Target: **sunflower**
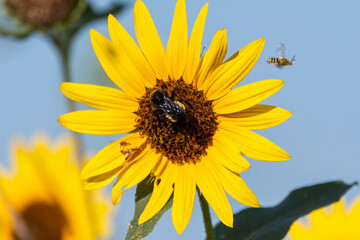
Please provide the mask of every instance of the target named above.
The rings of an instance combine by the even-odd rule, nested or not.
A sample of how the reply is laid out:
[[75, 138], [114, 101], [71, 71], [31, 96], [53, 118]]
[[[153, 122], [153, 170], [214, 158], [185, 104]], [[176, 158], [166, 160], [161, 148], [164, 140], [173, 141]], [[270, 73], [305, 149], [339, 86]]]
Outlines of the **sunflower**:
[[11, 174], [1, 168], [0, 181], [0, 231], [1, 239], [60, 239], [64, 240], [77, 239], [95, 239], [100, 236], [105, 237], [109, 232], [107, 225], [109, 206], [104, 202], [103, 197], [100, 193], [88, 192], [83, 190], [83, 183], [79, 176], [80, 172], [76, 164], [75, 142], [70, 137], [62, 137], [55, 146], [50, 146], [48, 138], [38, 135], [29, 146], [19, 141], [14, 144], [12, 162], [15, 166]]
[[181, 235], [191, 216], [194, 204], [196, 188], [198, 188], [217, 215], [224, 224], [231, 227], [233, 223], [233, 214], [225, 192], [243, 204], [255, 207], [260, 206], [256, 197], [238, 174], [250, 168], [250, 164], [243, 156], [266, 161], [283, 161], [291, 157], [278, 146], [251, 130], [268, 128], [279, 124], [289, 118], [291, 113], [281, 108], [257, 104], [282, 88], [283, 80], [264, 80], [233, 89], [249, 72], [255, 64], [262, 50], [265, 40], [261, 39], [254, 41], [224, 61], [227, 50], [227, 40], [226, 29], [219, 30], [215, 35], [208, 50], [202, 56], [201, 51], [202, 36], [209, 4], [203, 6], [195, 22], [190, 38], [188, 36], [185, 1], [181, 0], [177, 1], [166, 52], [163, 46], [150, 14], [142, 1], [137, 0], [134, 7], [135, 31], [140, 49], [123, 27], [111, 14], [108, 19], [111, 41], [92, 29], [90, 35], [94, 50], [104, 70], [116, 85], [123, 90], [106, 87], [72, 83], [62, 83], [59, 88], [69, 98], [101, 110], [85, 110], [64, 114], [58, 120], [60, 124], [71, 130], [83, 133], [106, 135], [128, 133], [126, 136], [113, 142], [98, 152], [83, 169], [81, 175], [86, 181], [85, 188], [90, 189], [102, 188], [118, 177], [112, 188], [111, 197], [113, 204], [118, 204], [124, 191], [136, 185], [150, 174], [155, 179], [153, 193], [139, 220], [140, 225], [156, 215], [173, 193], [172, 219], [176, 230]]
[[308, 215], [308, 221], [305, 223], [301, 221], [297, 221], [292, 225], [288, 234], [288, 237], [293, 240], [302, 239], [313, 240], [336, 240], [340, 239], [353, 240], [360, 240], [360, 229], [358, 225], [360, 217], [360, 197], [354, 200], [350, 206], [345, 203], [345, 198], [333, 204], [329, 207], [319, 209], [312, 212]]

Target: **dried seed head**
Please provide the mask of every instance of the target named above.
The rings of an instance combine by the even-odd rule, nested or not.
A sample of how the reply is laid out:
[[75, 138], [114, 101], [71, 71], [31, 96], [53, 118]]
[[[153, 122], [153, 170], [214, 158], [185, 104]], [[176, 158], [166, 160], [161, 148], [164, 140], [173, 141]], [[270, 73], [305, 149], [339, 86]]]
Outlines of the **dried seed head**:
[[6, 0], [5, 3], [10, 12], [23, 22], [30, 24], [37, 27], [47, 27], [59, 23], [63, 22], [68, 19], [72, 12], [79, 2], [81, 0]]

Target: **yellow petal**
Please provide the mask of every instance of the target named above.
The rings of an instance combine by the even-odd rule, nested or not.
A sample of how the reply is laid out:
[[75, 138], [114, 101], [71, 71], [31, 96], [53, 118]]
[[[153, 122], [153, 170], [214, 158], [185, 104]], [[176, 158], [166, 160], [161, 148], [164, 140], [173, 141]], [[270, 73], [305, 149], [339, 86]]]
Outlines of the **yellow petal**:
[[206, 200], [212, 208], [223, 224], [230, 227], [233, 227], [233, 215], [232, 210], [223, 188], [220, 181], [221, 177], [213, 169], [214, 165], [204, 157], [201, 162], [196, 164], [195, 166], [196, 182], [202, 195], [203, 194]]
[[205, 23], [208, 9], [208, 3], [206, 3], [201, 10], [198, 15], [196, 20], [189, 40], [188, 51], [186, 66], [184, 76], [184, 80], [189, 84], [193, 82], [193, 80], [195, 73], [198, 68], [200, 57], [202, 46], [202, 40]]
[[[154, 151], [150, 151], [150, 147], [147, 147], [144, 151], [144, 156], [140, 157], [139, 155], [139, 160], [132, 163], [124, 169], [121, 172], [117, 180], [114, 184], [112, 188], [111, 197], [112, 203], [115, 205], [119, 203], [122, 195], [122, 192], [134, 186], [140, 182], [148, 176], [155, 165], [159, 159], [160, 154], [156, 155]], [[127, 187], [123, 190], [124, 185]]]
[[[336, 202], [331, 205], [332, 209], [332, 214], [331, 212], [332, 217], [341, 221], [342, 220], [344, 220], [345, 221], [348, 214], [348, 213], [345, 212], [345, 201], [346, 200], [342, 199]], [[313, 219], [310, 220], [313, 221]]]
[[121, 152], [121, 146], [120, 148], [121, 143], [126, 144], [128, 148], [132, 147], [136, 147], [142, 144], [146, 140], [135, 134], [131, 134], [113, 142], [104, 148], [95, 155], [84, 167], [81, 172], [81, 178], [85, 179], [88, 178], [105, 173], [114, 169], [120, 166], [125, 161], [126, 155]]
[[345, 224], [347, 225], [349, 230], [355, 230], [354, 236], [360, 236], [360, 229], [356, 226], [358, 226], [358, 221], [360, 214], [360, 200], [359, 195], [352, 200], [351, 205], [346, 207], [346, 212], [348, 213], [347, 220]]
[[[1, 173], [0, 183], [1, 191], [1, 198], [6, 197], [6, 201], [17, 211], [21, 211], [24, 207], [24, 203], [28, 202], [36, 201], [40, 198], [46, 201], [50, 200], [52, 196], [48, 190], [46, 181], [45, 183], [41, 171], [38, 165], [42, 161], [33, 161], [34, 159], [26, 150], [25, 146], [18, 143], [14, 145], [14, 154], [13, 158], [15, 162], [16, 170], [14, 169], [11, 175], [6, 173], [4, 169], [0, 169]], [[22, 196], [26, 196], [26, 201], [22, 200]], [[43, 160], [43, 155], [42, 158], [38, 158], [39, 160]], [[21, 191], [19, 191], [19, 187], [21, 187]]]
[[147, 221], [152, 218], [155, 214], [159, 212], [167, 202], [169, 198], [173, 192], [173, 184], [177, 176], [176, 175], [177, 172], [176, 169], [179, 166], [176, 166], [169, 162], [166, 168], [159, 184], [157, 184], [157, 180], [154, 181], [154, 187], [152, 195], [138, 221], [138, 224], [141, 224]]
[[68, 113], [63, 115], [58, 118], [58, 122], [63, 126], [71, 130], [83, 133], [89, 134], [108, 135], [119, 134], [129, 132], [135, 129], [135, 120], [136, 116], [134, 113], [122, 111], [98, 110], [84, 110]]
[[166, 62], [166, 56], [164, 48], [155, 26], [153, 22], [152, 18], [148, 10], [142, 1], [137, 0], [134, 7], [134, 17], [135, 31], [137, 38], [138, 42], [143, 53], [155, 72], [156, 78], [166, 80], [168, 79], [168, 70]]
[[269, 97], [275, 93], [283, 86], [284, 82], [280, 80], [263, 80], [242, 86], [238, 88], [231, 90], [228, 94], [221, 98], [213, 102], [213, 108], [216, 113], [222, 114], [226, 114], [238, 112], [251, 107]]
[[302, 224], [298, 221], [295, 222], [295, 223], [291, 225], [290, 231], [289, 231], [287, 236], [290, 240], [303, 239], [309, 239], [309, 236], [316, 237], [312, 239], [315, 240], [316, 238], [317, 237], [312, 235], [316, 235], [312, 232], [311, 231], [311, 227], [309, 230], [309, 226], [306, 228], [304, 228], [303, 224]]
[[170, 77], [175, 80], [179, 79], [183, 74], [185, 67], [187, 57], [188, 39], [188, 33], [187, 24], [186, 11], [185, 0], [178, 0], [176, 4], [170, 35], [168, 41], [166, 54], [167, 56], [167, 60], [169, 64], [169, 69]]
[[218, 129], [221, 129], [223, 134], [229, 137], [228, 138], [232, 139], [234, 144], [236, 144], [239, 149], [244, 155], [253, 159], [265, 161], [282, 161], [290, 159], [292, 157], [288, 153], [275, 144], [260, 135], [249, 130], [245, 128], [235, 127], [237, 128], [230, 128], [226, 125], [220, 124]]
[[119, 180], [120, 176], [119, 176], [116, 182], [113, 184], [111, 194], [111, 201], [113, 205], [117, 205], [120, 201], [124, 191], [126, 191], [122, 188], [125, 186], [119, 184]]
[[[139, 170], [133, 169], [135, 170], [130, 171], [130, 169], [126, 171], [126, 172], [122, 177], [125, 184], [126, 182], [126, 187], [124, 190], [128, 189], [134, 186], [140, 182], [147, 177], [154, 168], [157, 163], [161, 160], [162, 155], [155, 152], [157, 151], [154, 150], [149, 150], [149, 153], [141, 159], [142, 163], [135, 163], [139, 166]], [[143, 167], [140, 167], [141, 164], [144, 164]]]
[[174, 191], [174, 198], [172, 212], [172, 218], [174, 226], [176, 230], [179, 235], [183, 232], [189, 221], [191, 216], [194, 204], [196, 192], [196, 186], [195, 179], [193, 171], [193, 165], [186, 164], [182, 166], [178, 166], [178, 170], [177, 179], [175, 180]]
[[122, 186], [118, 184], [118, 180], [120, 176], [119, 176], [117, 180], [113, 185], [111, 193], [111, 200], [113, 204], [113, 205], [117, 205], [120, 201], [123, 194], [125, 190], [123, 190], [123, 186]]
[[121, 171], [121, 168], [116, 168], [112, 170], [103, 174], [91, 177], [85, 180], [84, 187], [85, 190], [91, 190], [98, 189], [104, 187], [109, 184], [118, 176]]
[[0, 233], [3, 239], [8, 240], [10, 240], [14, 238], [14, 232], [17, 231], [13, 226], [13, 220], [11, 219], [11, 215], [8, 207], [5, 201], [6, 196], [2, 196], [2, 198], [0, 198], [0, 216], [2, 220], [1, 222], [1, 226]]
[[108, 87], [93, 85], [89, 84], [69, 83], [60, 83], [60, 89], [64, 95], [73, 100], [97, 108], [107, 110], [112, 110], [110, 109], [119, 110], [133, 112], [137, 111], [139, 106], [135, 98], [130, 97], [120, 90]]
[[229, 126], [229, 127], [233, 126], [233, 125], [250, 129], [254, 130], [263, 129], [269, 128], [280, 124], [289, 118], [293, 114], [288, 111], [279, 107], [268, 105], [264, 105], [258, 104], [254, 106], [239, 112], [224, 115], [220, 115], [218, 118], [221, 123]]
[[116, 140], [104, 148], [95, 155], [85, 166], [81, 172], [81, 177], [82, 179], [86, 179], [99, 175], [103, 174], [112, 170], [119, 167], [123, 161], [124, 161], [125, 157], [120, 151], [120, 145], [119, 147], [120, 140]]
[[146, 87], [152, 87], [155, 85], [156, 81], [155, 73], [150, 65], [147, 61], [135, 42], [132, 38], [123, 27], [115, 18], [114, 16], [110, 14], [108, 19], [109, 29], [110, 36], [114, 44], [121, 54], [128, 59], [128, 64], [131, 65], [130, 70], [138, 73], [142, 77], [138, 80], [143, 80]]
[[225, 191], [231, 196], [238, 201], [248, 206], [255, 207], [260, 207], [260, 203], [255, 195], [238, 174], [231, 171], [230, 171], [219, 164], [215, 161], [212, 161], [215, 167], [214, 169], [216, 170], [221, 177], [220, 180]]
[[203, 90], [204, 88], [202, 87], [205, 82], [208, 81], [207, 76], [216, 68], [222, 63], [226, 55], [227, 51], [227, 39], [226, 28], [219, 30], [215, 35], [210, 45], [209, 49], [204, 55], [201, 66], [196, 78], [194, 80], [194, 84], [199, 90]]
[[322, 222], [329, 217], [329, 213], [328, 210], [330, 210], [325, 208], [321, 208], [311, 212], [312, 213], [308, 215], [310, 221], [316, 223], [320, 223]]
[[91, 28], [90, 35], [92, 44], [96, 55], [104, 70], [110, 78], [116, 85], [127, 93], [134, 97], [138, 97], [142, 96], [145, 92], [144, 81], [140, 73], [136, 70], [134, 70], [134, 67], [129, 60], [129, 56], [127, 56], [119, 51], [116, 46], [112, 43], [106, 38]]
[[232, 56], [223, 64], [218, 68], [212, 72], [212, 73], [208, 78], [204, 87], [208, 99], [211, 100], [217, 99], [223, 96], [229, 92], [249, 73], [257, 61], [262, 51], [265, 41], [264, 37], [251, 43], [236, 53]]
[[360, 196], [355, 197], [353, 200], [352, 199], [350, 210], [351, 208], [351, 212], [349, 217], [350, 217], [349, 221], [354, 223], [354, 225], [356, 225], [356, 221], [360, 215]]
[[153, 171], [153, 175], [158, 178], [161, 178], [163, 173], [164, 173], [164, 169], [165, 170], [167, 165], [169, 161], [165, 156], [162, 156], [162, 157], [158, 162], [156, 166], [155, 166]]
[[233, 143], [233, 139], [228, 138], [225, 134], [223, 134], [221, 130], [218, 130], [213, 138], [213, 146], [211, 146], [207, 149], [208, 157], [220, 163], [227, 168], [232, 171], [239, 173], [248, 170], [251, 166], [249, 162], [245, 158], [241, 156], [239, 149]]

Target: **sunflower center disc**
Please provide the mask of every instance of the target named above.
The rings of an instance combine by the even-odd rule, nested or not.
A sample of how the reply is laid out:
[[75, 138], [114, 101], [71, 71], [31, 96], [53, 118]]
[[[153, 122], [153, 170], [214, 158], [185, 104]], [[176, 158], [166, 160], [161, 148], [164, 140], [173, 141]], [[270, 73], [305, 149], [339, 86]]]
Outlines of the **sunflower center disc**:
[[[147, 89], [145, 94], [139, 100], [139, 107], [137, 112], [138, 116], [135, 127], [140, 130], [140, 135], [145, 138], [150, 142], [151, 146], [168, 158], [172, 162], [181, 165], [188, 163], [196, 163], [201, 160], [201, 156], [205, 154], [208, 145], [214, 135], [218, 125], [217, 116], [213, 111], [211, 101], [206, 100], [203, 91], [199, 91], [190, 84], [181, 79], [175, 81], [171, 80], [167, 81], [159, 80], [156, 85], [152, 88]], [[168, 94], [170, 98], [175, 88], [173, 101], [181, 102], [185, 107], [186, 113], [190, 119], [185, 123], [174, 122], [169, 119], [164, 112], [160, 110], [154, 111], [150, 98], [151, 93], [158, 89], [164, 89]]]
[[[34, 203], [25, 208], [21, 213], [20, 216], [22, 220], [25, 224], [29, 235], [34, 237], [30, 239], [46, 239], [59, 240], [63, 239], [64, 235], [63, 234], [65, 229], [68, 228], [68, 223], [65, 214], [59, 205], [55, 205], [57, 204], [52, 205], [40, 202], [38, 203]], [[13, 234], [15, 239], [20, 239], [21, 233], [20, 235], [16, 232], [15, 228]]]

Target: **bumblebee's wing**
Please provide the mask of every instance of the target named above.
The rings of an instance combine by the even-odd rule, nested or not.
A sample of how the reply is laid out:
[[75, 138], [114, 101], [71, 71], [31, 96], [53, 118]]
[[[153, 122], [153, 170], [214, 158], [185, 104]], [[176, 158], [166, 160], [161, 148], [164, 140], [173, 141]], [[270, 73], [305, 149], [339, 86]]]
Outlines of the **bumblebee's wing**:
[[277, 52], [279, 59], [284, 59], [285, 57], [285, 49], [284, 44], [280, 43], [277, 48]]

